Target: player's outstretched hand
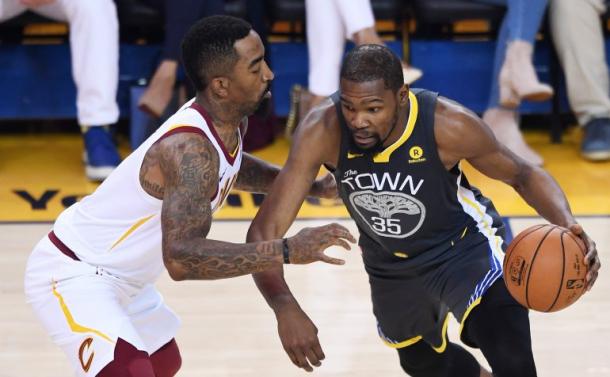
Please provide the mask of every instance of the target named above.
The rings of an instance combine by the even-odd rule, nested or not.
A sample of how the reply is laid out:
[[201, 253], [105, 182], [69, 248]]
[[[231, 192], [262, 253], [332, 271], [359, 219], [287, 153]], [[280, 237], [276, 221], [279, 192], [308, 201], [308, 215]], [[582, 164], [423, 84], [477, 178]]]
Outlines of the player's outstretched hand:
[[574, 224], [569, 227], [570, 231], [581, 238], [584, 242], [587, 249], [584, 261], [587, 266], [588, 271], [586, 278], [586, 290], [589, 291], [592, 287], [596, 281], [601, 264], [597, 251], [595, 242], [586, 234], [580, 224]]
[[345, 264], [344, 260], [330, 257], [325, 254], [324, 250], [331, 246], [340, 246], [350, 251], [351, 247], [347, 241], [355, 243], [356, 241], [353, 235], [344, 227], [335, 223], [324, 225], [324, 226], [308, 228], [304, 228], [293, 237], [288, 238], [289, 258], [290, 263], [297, 264], [307, 264], [319, 261], [331, 264], [340, 265]]

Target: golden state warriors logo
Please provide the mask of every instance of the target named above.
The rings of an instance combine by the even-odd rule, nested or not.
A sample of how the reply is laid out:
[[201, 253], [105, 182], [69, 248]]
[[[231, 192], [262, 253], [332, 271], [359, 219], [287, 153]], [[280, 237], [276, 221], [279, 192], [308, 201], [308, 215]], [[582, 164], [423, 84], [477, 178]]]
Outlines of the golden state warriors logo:
[[[94, 338], [88, 337], [80, 345], [78, 354], [80, 363], [82, 368], [87, 373], [90, 368], [95, 354], [92, 350], [89, 351]], [[86, 360], [85, 359], [86, 356], [88, 356]]]
[[416, 198], [402, 192], [391, 192], [389, 191], [377, 192], [370, 190], [360, 191], [350, 194], [349, 199], [355, 209], [365, 222], [366, 221], [374, 233], [384, 237], [397, 238], [405, 238], [415, 233], [421, 226], [425, 218], [425, 206]]
[[412, 163], [416, 163], [425, 162], [426, 160], [427, 159], [423, 157], [423, 149], [419, 146], [414, 146], [410, 148], [409, 153], [410, 158], [412, 158], [407, 162]]

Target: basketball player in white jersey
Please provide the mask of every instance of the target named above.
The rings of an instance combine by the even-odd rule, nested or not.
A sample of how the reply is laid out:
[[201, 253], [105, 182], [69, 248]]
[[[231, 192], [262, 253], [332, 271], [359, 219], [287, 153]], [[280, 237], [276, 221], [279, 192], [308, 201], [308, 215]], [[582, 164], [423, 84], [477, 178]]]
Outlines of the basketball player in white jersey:
[[[232, 17], [214, 16], [198, 21], [185, 36], [182, 47], [183, 60], [187, 74], [197, 90], [197, 96], [186, 104], [125, 160], [94, 193], [64, 211], [58, 218], [51, 232], [38, 243], [28, 261], [25, 279], [26, 298], [55, 343], [62, 348], [79, 376], [148, 377], [174, 376], [182, 363], [174, 337], [179, 323], [177, 317], [165, 304], [153, 285], [165, 267], [174, 280], [227, 278], [277, 268], [286, 262], [304, 264], [316, 261], [339, 264], [343, 261], [327, 257], [322, 251], [333, 244], [349, 248], [347, 241], [356, 241], [346, 229], [336, 224], [303, 230], [292, 238], [245, 244], [228, 243], [207, 239], [214, 211], [220, 207], [232, 187], [249, 191], [266, 192], [279, 170], [242, 152], [242, 139], [246, 129], [245, 117], [252, 113], [267, 94], [273, 75], [263, 58], [264, 49], [259, 37], [246, 22]], [[337, 195], [333, 179], [321, 179], [312, 186], [311, 194], [321, 196]]]

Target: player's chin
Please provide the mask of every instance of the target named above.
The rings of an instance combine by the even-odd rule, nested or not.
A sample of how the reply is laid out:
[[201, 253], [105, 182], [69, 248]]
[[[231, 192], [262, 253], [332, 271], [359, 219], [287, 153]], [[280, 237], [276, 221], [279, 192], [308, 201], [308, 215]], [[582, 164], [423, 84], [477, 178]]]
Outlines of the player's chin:
[[363, 138], [353, 137], [353, 140], [355, 144], [358, 148], [362, 150], [366, 150], [371, 149], [376, 146], [377, 142], [377, 138]]

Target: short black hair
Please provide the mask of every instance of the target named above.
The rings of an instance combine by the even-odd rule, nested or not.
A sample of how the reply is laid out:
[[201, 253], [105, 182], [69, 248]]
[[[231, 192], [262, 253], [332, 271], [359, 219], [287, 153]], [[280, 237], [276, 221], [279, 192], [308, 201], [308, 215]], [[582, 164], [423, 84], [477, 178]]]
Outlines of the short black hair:
[[383, 78], [384, 87], [395, 92], [403, 86], [404, 82], [401, 61], [390, 49], [382, 45], [370, 44], [366, 44], [355, 47], [347, 54], [343, 61], [341, 69], [341, 78], [358, 83], [378, 80]]
[[203, 91], [207, 86], [211, 78], [225, 74], [231, 70], [238, 59], [238, 54], [234, 47], [235, 41], [247, 37], [252, 28], [249, 23], [239, 18], [221, 15], [216, 15], [203, 18], [194, 24], [188, 31], [183, 39], [181, 47], [182, 51], [182, 59], [186, 73], [197, 91]]

